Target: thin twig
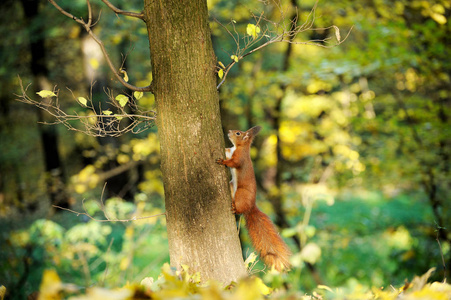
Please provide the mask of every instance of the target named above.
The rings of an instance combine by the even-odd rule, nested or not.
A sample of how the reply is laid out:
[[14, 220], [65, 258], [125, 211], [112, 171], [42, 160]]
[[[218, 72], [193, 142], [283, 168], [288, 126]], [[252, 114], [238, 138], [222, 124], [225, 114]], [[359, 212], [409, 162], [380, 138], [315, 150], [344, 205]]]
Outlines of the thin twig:
[[[54, 7], [64, 15], [74, 20], [78, 23], [82, 25], [88, 33], [100, 47], [103, 54], [108, 65], [110, 69], [113, 73], [118, 81], [124, 86], [129, 89], [133, 91], [147, 92], [152, 91], [151, 85], [143, 87], [138, 87], [130, 84], [124, 80], [118, 71], [114, 66], [106, 49], [102, 41], [95, 35], [91, 29], [91, 8], [89, 0], [87, 0], [88, 11], [89, 15], [87, 24], [82, 18], [78, 18], [63, 9], [53, 0], [48, 0]], [[108, 5], [106, 0], [101, 0]], [[118, 10], [122, 12], [124, 11]]]
[[[100, 283], [100, 286], [104, 286], [106, 278], [108, 271], [108, 262], [105, 260], [106, 265], [105, 268], [104, 272], [103, 277]], [[111, 247], [114, 241], [114, 236], [110, 241], [110, 242], [104, 257], [108, 257], [108, 255], [111, 249]]]
[[[274, 4], [279, 10], [283, 20], [275, 22], [266, 18], [263, 13], [258, 15], [252, 14], [256, 26], [260, 28], [266, 27], [257, 37], [245, 35], [240, 38], [240, 35], [237, 31], [233, 20], [232, 25], [234, 34], [224, 25], [215, 18], [213, 19], [233, 38], [236, 47], [235, 54], [239, 61], [247, 56], [272, 44], [282, 42], [301, 45], [311, 45], [326, 48], [331, 48], [342, 44], [349, 36], [353, 28], [353, 25], [343, 39], [341, 39], [337, 26], [333, 25], [322, 28], [313, 28], [315, 20], [318, 0], [310, 11], [305, 21], [302, 25], [296, 25], [299, 17], [299, 14], [296, 7], [296, 16], [286, 24], [285, 18], [285, 14], [279, 2], [274, 1]], [[295, 39], [300, 33], [308, 31], [327, 30], [333, 28], [336, 30], [336, 42], [333, 44], [327, 44], [331, 38], [329, 37], [323, 39], [319, 39], [306, 41], [295, 41]], [[220, 68], [224, 71], [223, 78], [217, 86], [217, 90], [224, 83], [229, 71], [237, 61], [233, 60], [224, 68]], [[258, 45], [265, 36], [268, 40], [262, 44]], [[244, 40], [244, 46], [241, 46], [240, 40]], [[263, 22], [267, 24], [264, 26]]]
[[135, 217], [128, 219], [97, 219], [91, 216], [90, 214], [86, 212], [86, 208], [84, 208], [85, 212], [79, 212], [66, 208], [55, 205], [51, 205], [54, 207], [63, 210], [71, 212], [77, 215], [77, 216], [81, 215], [85, 215], [86, 216], [92, 220], [99, 222], [129, 222], [138, 220], [147, 219], [164, 215], [166, 215], [166, 212], [149, 216], [141, 217]]
[[[74, 131], [82, 132], [89, 135], [98, 137], [111, 136], [119, 136], [127, 132], [138, 133], [142, 132], [152, 126], [156, 118], [156, 111], [146, 111], [139, 107], [134, 101], [132, 96], [129, 96], [129, 100], [127, 104], [135, 113], [130, 114], [125, 111], [125, 107], [122, 107], [115, 99], [111, 90], [106, 90], [110, 105], [119, 113], [113, 114], [112, 110], [108, 110], [112, 114], [106, 114], [102, 109], [101, 104], [99, 104], [99, 109], [95, 109], [92, 99], [92, 85], [91, 88], [91, 96], [87, 100], [86, 104], [79, 102], [71, 90], [68, 89], [71, 93], [74, 100], [78, 102], [83, 108], [87, 108], [90, 111], [88, 115], [81, 115], [76, 112], [69, 114], [61, 109], [59, 103], [59, 91], [55, 87], [53, 92], [57, 95], [55, 99], [49, 97], [47, 102], [37, 101], [26, 95], [30, 84], [25, 89], [20, 77], [18, 77], [21, 89], [21, 94], [16, 96], [18, 101], [33, 105], [45, 111], [55, 118], [55, 122], [40, 122], [43, 124], [62, 124], [68, 129]], [[84, 126], [84, 130], [76, 128], [69, 122], [80, 121]], [[121, 123], [122, 118], [130, 120], [129, 124], [124, 125], [125, 121]], [[103, 114], [96, 113], [98, 111], [102, 112]]]
[[107, 0], [103, 0], [101, 1], [105, 4], [112, 10], [117, 14], [121, 14], [127, 16], [142, 19], [140, 20], [144, 20], [144, 15], [141, 11], [141, 13], [137, 13], [125, 11], [120, 9], [116, 7], [111, 3]]

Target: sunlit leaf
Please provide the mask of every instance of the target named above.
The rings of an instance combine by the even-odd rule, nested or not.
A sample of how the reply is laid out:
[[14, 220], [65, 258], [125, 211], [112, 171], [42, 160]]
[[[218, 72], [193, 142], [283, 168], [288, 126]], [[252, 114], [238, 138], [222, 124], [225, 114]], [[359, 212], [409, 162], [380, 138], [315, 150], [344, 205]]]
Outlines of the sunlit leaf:
[[87, 99], [83, 97], [78, 97], [77, 100], [82, 104], [85, 106], [87, 105]]
[[57, 95], [53, 92], [49, 90], [42, 90], [36, 93], [37, 94], [42, 98], [53, 97], [54, 97]]
[[116, 119], [121, 120], [123, 119], [123, 116], [117, 115], [115, 115]]
[[113, 112], [109, 110], [105, 110], [101, 112], [106, 115], [111, 115], [112, 113]]
[[62, 290], [62, 283], [58, 275], [55, 270], [44, 270], [42, 281], [40, 287], [40, 299], [61, 299], [60, 291]]
[[432, 13], [431, 16], [432, 19], [439, 24], [442, 24], [440, 25], [446, 24], [447, 20], [447, 19], [444, 15], [437, 13]]
[[238, 58], [236, 55], [232, 55], [231, 58], [233, 60], [236, 62], [238, 62], [239, 59]]
[[262, 280], [261, 278], [256, 278], [256, 284], [258, 289], [261, 293], [261, 294], [265, 295], [265, 296], [270, 294], [272, 291], [272, 289], [265, 285]]
[[95, 70], [97, 70], [98, 69], [100, 65], [99, 60], [95, 58], [91, 58], [89, 61], [90, 66]]
[[253, 264], [256, 260], [257, 256], [255, 252], [253, 252], [246, 258], [245, 262], [245, 266], [248, 267]]
[[120, 72], [121, 73], [123, 74], [124, 80], [124, 81], [128, 82], [129, 80], [129, 78], [127, 72], [123, 69], [121, 69]]
[[0, 285], [0, 300], [3, 300], [6, 293], [6, 287], [2, 285], [1, 287]]
[[220, 69], [218, 72], [218, 77], [222, 79], [224, 74], [223, 69]]
[[118, 94], [120, 95], [117, 95], [115, 99], [119, 102], [120, 106], [123, 107], [127, 104], [128, 100], [128, 97], [122, 94]]
[[224, 64], [220, 61], [218, 63], [221, 67], [221, 68], [225, 69], [225, 68]]
[[137, 91], [135, 91], [133, 95], [134, 95], [135, 99], [139, 100], [140, 99], [143, 97], [143, 92]]
[[248, 24], [246, 30], [246, 31], [248, 35], [253, 37], [255, 40], [260, 32], [260, 28], [257, 26], [253, 24]]
[[122, 271], [127, 269], [130, 265], [131, 260], [130, 259], [127, 255], [125, 258], [124, 256], [120, 262], [119, 269], [122, 270]]

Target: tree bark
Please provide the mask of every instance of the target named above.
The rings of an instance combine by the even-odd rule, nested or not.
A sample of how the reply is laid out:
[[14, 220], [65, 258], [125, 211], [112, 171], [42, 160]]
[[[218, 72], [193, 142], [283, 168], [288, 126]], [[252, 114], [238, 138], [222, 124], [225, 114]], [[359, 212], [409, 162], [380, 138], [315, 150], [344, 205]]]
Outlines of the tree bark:
[[156, 101], [157, 120], [161, 149], [161, 168], [165, 190], [165, 199], [168, 237], [171, 265], [178, 268], [183, 264], [190, 266], [191, 270], [200, 272], [202, 280], [214, 279], [227, 283], [246, 275], [234, 217], [231, 211], [231, 199], [228, 184], [226, 169], [222, 166], [215, 164], [215, 158], [224, 157], [224, 139], [222, 134], [218, 94], [216, 88], [215, 59], [208, 22], [208, 13], [206, 0], [183, 1], [177, 0], [154, 1], [145, 0], [144, 14], [149, 36], [153, 78], [152, 86]]

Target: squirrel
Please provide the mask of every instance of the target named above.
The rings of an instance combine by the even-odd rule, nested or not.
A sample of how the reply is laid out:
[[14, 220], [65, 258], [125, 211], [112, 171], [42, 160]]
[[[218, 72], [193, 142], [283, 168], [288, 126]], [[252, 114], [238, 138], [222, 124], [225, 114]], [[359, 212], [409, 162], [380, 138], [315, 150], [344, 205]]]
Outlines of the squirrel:
[[256, 194], [257, 188], [255, 176], [250, 154], [250, 147], [254, 138], [261, 130], [261, 126], [255, 126], [244, 132], [237, 130], [230, 130], [228, 136], [234, 147], [226, 149], [226, 160], [221, 159], [217, 159], [216, 163], [223, 165], [231, 168], [232, 178], [231, 184], [232, 194], [232, 212], [236, 214], [243, 214], [246, 221], [246, 226], [253, 245], [266, 265], [270, 267], [274, 267], [277, 271], [285, 270], [290, 268], [289, 259], [291, 252], [278, 233], [274, 225], [268, 216], [259, 210], [256, 205]]

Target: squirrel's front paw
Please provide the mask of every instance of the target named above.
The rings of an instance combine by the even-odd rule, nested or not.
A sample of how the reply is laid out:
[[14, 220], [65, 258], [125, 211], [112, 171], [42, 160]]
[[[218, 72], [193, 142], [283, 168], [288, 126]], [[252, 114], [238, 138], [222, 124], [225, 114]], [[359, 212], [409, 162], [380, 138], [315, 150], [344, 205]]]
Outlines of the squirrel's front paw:
[[219, 158], [214, 161], [218, 164], [219, 164], [223, 165], [223, 161], [225, 161], [221, 158]]
[[231, 210], [233, 214], [236, 214], [236, 207], [234, 202], [232, 202], [232, 209]]

